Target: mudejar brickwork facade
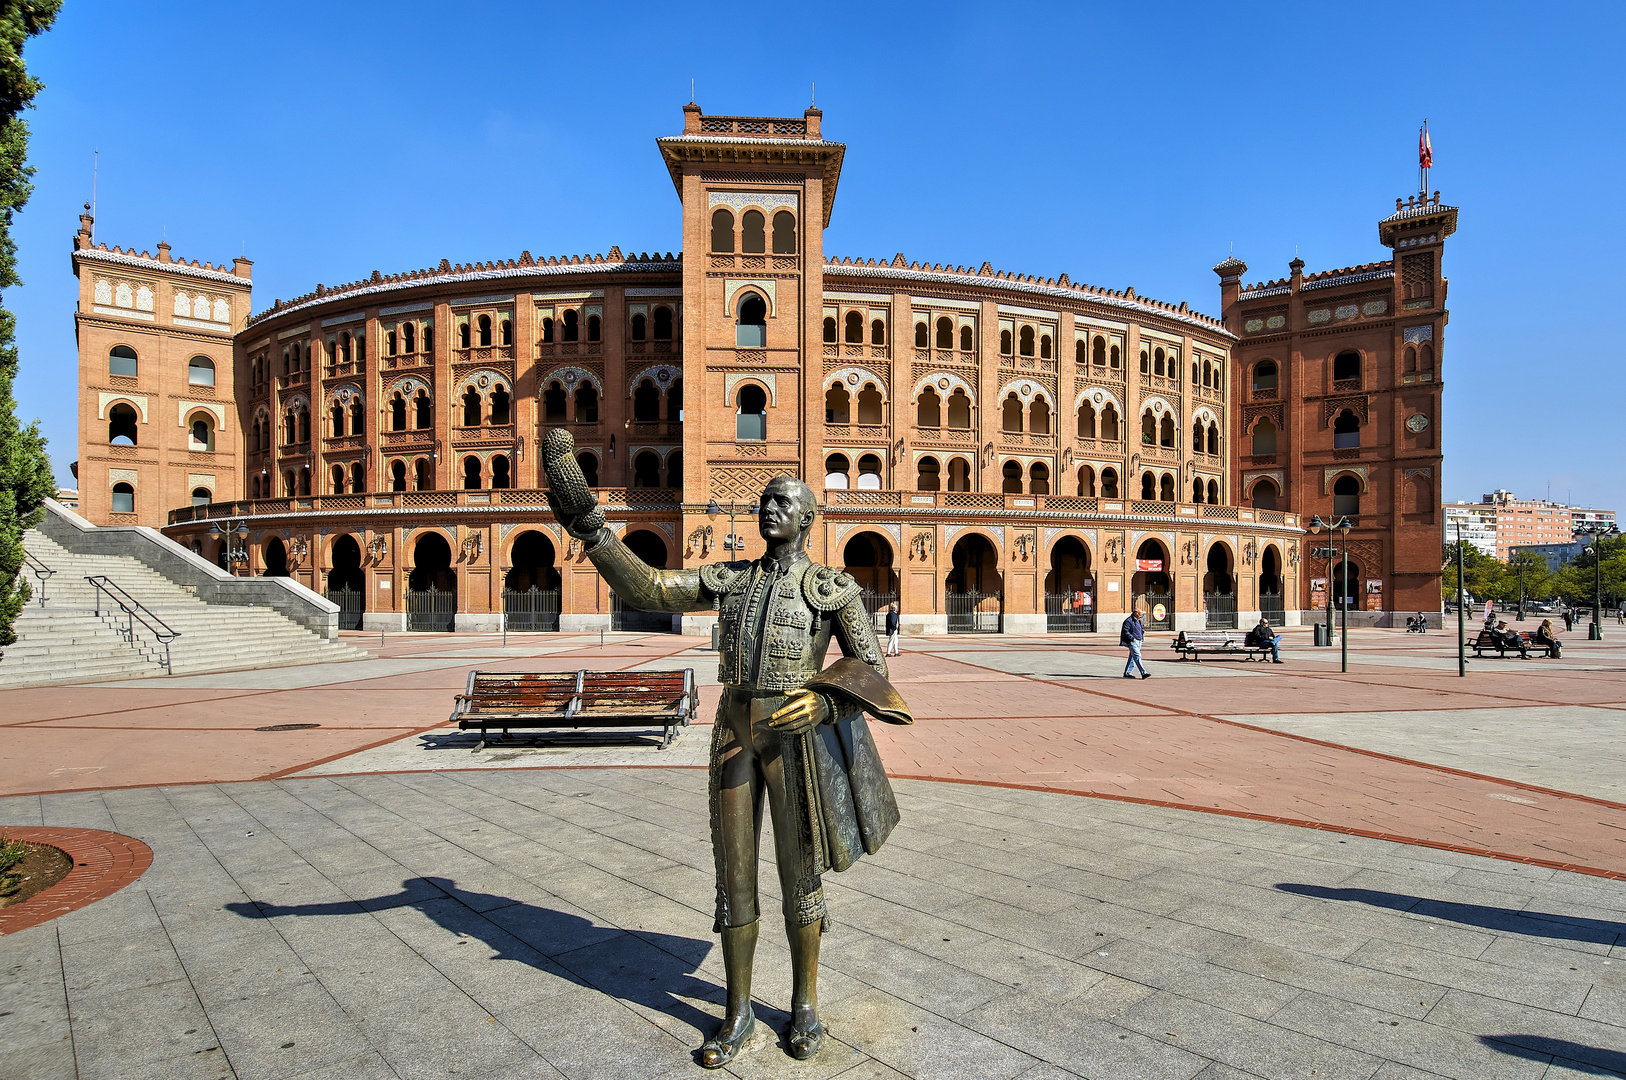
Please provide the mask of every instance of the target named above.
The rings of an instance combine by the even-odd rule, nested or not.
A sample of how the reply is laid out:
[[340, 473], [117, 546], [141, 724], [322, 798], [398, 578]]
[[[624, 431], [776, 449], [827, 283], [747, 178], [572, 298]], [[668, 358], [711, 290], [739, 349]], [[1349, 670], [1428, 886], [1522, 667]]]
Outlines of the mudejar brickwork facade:
[[[1274, 506], [1260, 496], [1243, 410], [1256, 404], [1241, 382], [1258, 364], [1249, 295], [1222, 263], [1225, 321], [1122, 291], [973, 267], [827, 257], [823, 248], [846, 147], [824, 138], [817, 109], [795, 118], [709, 117], [689, 104], [681, 134], [657, 140], [682, 208], [682, 254], [620, 252], [439, 267], [325, 288], [243, 318], [230, 335], [231, 444], [206, 501], [191, 489], [162, 492], [164, 514], [137, 495], [138, 516], [237, 572], [288, 574], [343, 603], [353, 625], [441, 629], [539, 628], [649, 627], [651, 617], [623, 610], [547, 510], [537, 446], [547, 428], [568, 427], [613, 526], [651, 564], [681, 567], [761, 553], [748, 506], [776, 473], [801, 475], [822, 500], [813, 556], [854, 572], [880, 603], [895, 597], [911, 632], [1080, 630], [1139, 601], [1167, 628], [1298, 621], [1310, 587], [1298, 481], [1281, 478]], [[104, 410], [123, 402], [114, 387], [88, 385], [110, 363], [106, 341], [81, 336], [82, 392]], [[82, 428], [81, 491], [108, 478], [85, 476], [83, 463], [105, 452], [100, 426]], [[76, 267], [105, 258], [85, 224], [76, 248]], [[1288, 414], [1324, 407], [1288, 397], [1289, 375], [1280, 384]], [[683, 617], [682, 630], [704, 633], [713, 617]], [[1284, 370], [1303, 362], [1280, 350]]]

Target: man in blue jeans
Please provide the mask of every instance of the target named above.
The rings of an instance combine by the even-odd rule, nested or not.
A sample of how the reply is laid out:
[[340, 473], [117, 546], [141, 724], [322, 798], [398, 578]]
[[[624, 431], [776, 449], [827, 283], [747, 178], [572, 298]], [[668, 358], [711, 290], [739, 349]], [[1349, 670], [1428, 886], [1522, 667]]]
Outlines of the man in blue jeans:
[[1144, 637], [1144, 631], [1138, 606], [1133, 606], [1130, 615], [1123, 621], [1119, 645], [1129, 648], [1129, 655], [1123, 678], [1134, 678], [1133, 669], [1139, 669], [1141, 679], [1150, 678], [1149, 673], [1143, 665], [1141, 656]]
[[1259, 648], [1270, 648], [1272, 655], [1272, 662], [1279, 664], [1283, 663], [1279, 654], [1279, 644], [1282, 636], [1276, 634], [1266, 619], [1262, 616], [1258, 624], [1249, 634], [1245, 642], [1249, 646]]

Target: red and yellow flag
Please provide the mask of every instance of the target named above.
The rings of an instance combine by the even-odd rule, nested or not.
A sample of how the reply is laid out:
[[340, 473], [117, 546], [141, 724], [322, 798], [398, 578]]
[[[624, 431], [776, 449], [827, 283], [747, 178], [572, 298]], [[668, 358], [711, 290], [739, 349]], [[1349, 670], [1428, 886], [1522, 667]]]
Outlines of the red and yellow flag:
[[1432, 148], [1429, 133], [1426, 124], [1420, 129], [1419, 142], [1419, 156], [1420, 166], [1425, 169], [1432, 168]]

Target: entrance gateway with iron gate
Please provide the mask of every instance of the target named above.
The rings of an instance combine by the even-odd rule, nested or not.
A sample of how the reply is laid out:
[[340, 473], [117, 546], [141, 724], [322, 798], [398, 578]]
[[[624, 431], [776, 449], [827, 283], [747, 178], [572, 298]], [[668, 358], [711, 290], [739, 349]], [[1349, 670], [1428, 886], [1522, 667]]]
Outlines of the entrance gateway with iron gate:
[[945, 594], [948, 633], [1001, 633], [1002, 594], [983, 594], [975, 592]]

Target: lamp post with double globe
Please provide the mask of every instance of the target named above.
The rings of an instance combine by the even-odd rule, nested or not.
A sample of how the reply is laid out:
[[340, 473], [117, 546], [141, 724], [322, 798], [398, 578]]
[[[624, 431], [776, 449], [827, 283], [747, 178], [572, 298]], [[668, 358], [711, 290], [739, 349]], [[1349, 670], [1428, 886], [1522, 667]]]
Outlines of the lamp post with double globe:
[[1588, 640], [1601, 640], [1601, 611], [1602, 603], [1601, 580], [1601, 567], [1604, 539], [1620, 535], [1618, 527], [1615, 523], [1594, 522], [1577, 527], [1574, 536], [1589, 545], [1584, 551], [1594, 558], [1595, 580], [1595, 595], [1591, 621], [1588, 633]]
[[[1347, 673], [1348, 650], [1347, 645], [1347, 613], [1349, 602], [1348, 584], [1347, 535], [1353, 525], [1348, 516], [1341, 516], [1334, 521], [1328, 523], [1316, 515], [1308, 527], [1308, 532], [1314, 535], [1324, 528], [1329, 531], [1329, 542], [1333, 531], [1340, 532], [1339, 550], [1341, 579], [1340, 610], [1339, 620], [1341, 652], [1341, 671]], [[1329, 580], [1329, 597], [1331, 592]]]

